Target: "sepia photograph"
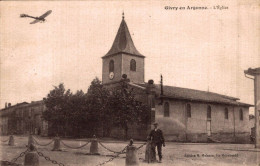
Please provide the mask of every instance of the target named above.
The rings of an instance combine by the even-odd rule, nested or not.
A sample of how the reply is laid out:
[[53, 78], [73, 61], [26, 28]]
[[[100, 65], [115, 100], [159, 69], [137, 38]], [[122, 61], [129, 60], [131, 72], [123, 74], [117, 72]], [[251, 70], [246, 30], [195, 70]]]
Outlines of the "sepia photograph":
[[8, 1], [0, 1], [0, 165], [5, 166], [102, 166], [191, 166], [260, 166], [260, 11], [260, 3], [256, 0], [160, 0], [133, 0], [119, 1], [115, 0], [27, 1]]

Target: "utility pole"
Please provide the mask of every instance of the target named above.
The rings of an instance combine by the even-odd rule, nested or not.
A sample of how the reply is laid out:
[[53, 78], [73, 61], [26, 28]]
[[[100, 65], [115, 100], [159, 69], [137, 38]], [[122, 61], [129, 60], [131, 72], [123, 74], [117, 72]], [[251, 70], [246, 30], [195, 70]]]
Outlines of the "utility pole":
[[161, 101], [160, 103], [162, 106], [163, 102], [163, 97], [164, 93], [163, 88], [163, 77], [161, 73], [160, 79], [161, 77], [160, 81], [160, 85], [161, 93], [160, 92]]
[[[259, 119], [260, 111], [260, 67], [258, 68], [253, 69], [249, 68], [249, 69], [244, 71], [246, 77], [254, 80], [254, 93], [255, 111], [255, 148], [260, 148], [260, 123]], [[253, 76], [254, 78], [247, 77], [247, 75]]]

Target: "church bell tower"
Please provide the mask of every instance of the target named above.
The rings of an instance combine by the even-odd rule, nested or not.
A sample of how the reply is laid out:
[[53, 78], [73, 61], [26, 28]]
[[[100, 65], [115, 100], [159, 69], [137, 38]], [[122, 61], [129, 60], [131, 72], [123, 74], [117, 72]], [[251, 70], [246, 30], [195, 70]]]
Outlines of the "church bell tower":
[[124, 18], [124, 14], [123, 12], [122, 20], [116, 36], [112, 46], [111, 48], [106, 55], [102, 57], [103, 62], [102, 73], [102, 82], [104, 85], [109, 84], [115, 83], [121, 80], [123, 74], [126, 74], [128, 79], [130, 79], [131, 82], [136, 83], [144, 83], [144, 58], [146, 57], [139, 53], [134, 44]]

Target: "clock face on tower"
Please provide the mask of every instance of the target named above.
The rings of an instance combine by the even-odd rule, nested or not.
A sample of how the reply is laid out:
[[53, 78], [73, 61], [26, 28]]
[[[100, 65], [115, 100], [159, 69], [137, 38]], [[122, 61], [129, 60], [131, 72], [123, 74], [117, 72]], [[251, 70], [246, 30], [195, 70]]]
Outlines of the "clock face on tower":
[[109, 74], [109, 78], [111, 81], [114, 77], [114, 74], [115, 73], [111, 72]]

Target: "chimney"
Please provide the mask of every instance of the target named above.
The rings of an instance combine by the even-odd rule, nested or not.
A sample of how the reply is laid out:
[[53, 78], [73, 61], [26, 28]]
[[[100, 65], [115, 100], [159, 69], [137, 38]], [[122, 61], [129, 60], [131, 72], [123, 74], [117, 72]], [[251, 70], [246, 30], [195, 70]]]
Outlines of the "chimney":
[[11, 103], [8, 103], [8, 107], [11, 107]]
[[152, 79], [148, 81], [149, 86], [150, 85], [153, 85], [154, 83], [154, 81]]
[[128, 79], [126, 74], [122, 74], [122, 79], [121, 77], [120, 84], [121, 86], [124, 90], [125, 92], [128, 87], [128, 83], [130, 82], [130, 79]]
[[122, 74], [122, 79], [127, 79], [127, 75], [126, 74]]
[[122, 74], [122, 76], [121, 81], [130, 82], [130, 80], [131, 79], [127, 78], [127, 74]]
[[155, 87], [154, 82], [151, 78], [148, 82], [147, 86], [146, 87], [146, 92], [149, 93], [155, 93]]
[[5, 104], [5, 108], [7, 108], [7, 101]]

